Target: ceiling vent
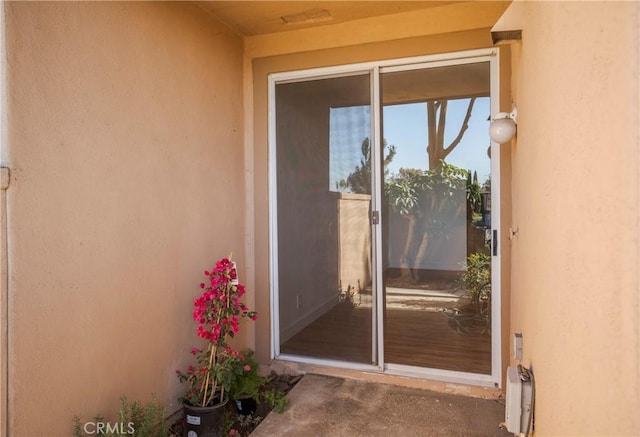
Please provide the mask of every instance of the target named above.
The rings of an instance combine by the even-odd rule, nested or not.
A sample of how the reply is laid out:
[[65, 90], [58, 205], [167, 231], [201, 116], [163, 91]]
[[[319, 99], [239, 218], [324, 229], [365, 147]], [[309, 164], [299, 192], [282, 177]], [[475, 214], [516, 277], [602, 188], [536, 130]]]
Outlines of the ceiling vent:
[[315, 23], [313, 22], [329, 21], [333, 19], [329, 11], [324, 9], [312, 9], [307, 11], [297, 14], [282, 16], [281, 18], [284, 23], [289, 25], [298, 24]]

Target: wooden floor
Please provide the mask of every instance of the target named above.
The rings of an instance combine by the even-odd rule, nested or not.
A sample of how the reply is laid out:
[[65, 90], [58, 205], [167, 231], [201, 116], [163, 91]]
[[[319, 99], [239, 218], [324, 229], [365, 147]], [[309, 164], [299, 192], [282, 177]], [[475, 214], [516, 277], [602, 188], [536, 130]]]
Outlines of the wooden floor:
[[[385, 312], [385, 363], [390, 364], [398, 364], [429, 368], [459, 371], [483, 374], [491, 374], [491, 336], [486, 332], [461, 333], [459, 328], [451, 319], [431, 304], [422, 309], [388, 308]], [[282, 353], [312, 357], [371, 364], [372, 360], [372, 335], [371, 308], [350, 306], [347, 302], [342, 302], [313, 322], [281, 346]]]
[[388, 310], [385, 327], [385, 359], [387, 363], [400, 364], [439, 369], [486, 374], [491, 374], [491, 340], [490, 335], [469, 335], [458, 332], [447, 317], [441, 313], [411, 310]]
[[372, 335], [371, 310], [362, 308], [352, 308], [347, 304], [343, 303], [337, 305], [331, 310], [317, 319], [281, 346], [281, 352], [289, 354], [370, 364], [372, 360], [371, 344]]

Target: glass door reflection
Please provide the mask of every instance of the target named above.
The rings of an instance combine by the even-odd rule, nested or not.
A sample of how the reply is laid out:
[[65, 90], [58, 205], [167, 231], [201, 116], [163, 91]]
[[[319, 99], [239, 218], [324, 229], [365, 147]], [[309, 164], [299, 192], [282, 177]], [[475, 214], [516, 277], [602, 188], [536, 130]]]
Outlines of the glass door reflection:
[[488, 207], [491, 168], [489, 154], [488, 119], [490, 112], [490, 67], [488, 61], [452, 66], [389, 72], [381, 75], [383, 134], [386, 159], [383, 176], [385, 203], [383, 215], [385, 249], [384, 284], [385, 319], [384, 330], [385, 363], [484, 374], [491, 374], [491, 259], [486, 237], [490, 220]]

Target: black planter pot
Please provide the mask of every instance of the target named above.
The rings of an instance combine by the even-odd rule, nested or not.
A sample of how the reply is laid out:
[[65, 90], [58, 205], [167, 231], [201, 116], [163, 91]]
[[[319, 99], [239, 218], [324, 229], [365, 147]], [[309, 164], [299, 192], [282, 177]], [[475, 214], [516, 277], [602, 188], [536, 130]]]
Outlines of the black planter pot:
[[255, 399], [251, 397], [247, 397], [245, 398], [235, 399], [236, 410], [239, 414], [246, 415], [254, 414], [256, 412], [257, 404]]
[[224, 414], [224, 408], [228, 401], [227, 397], [223, 402], [217, 405], [209, 407], [197, 407], [185, 404], [183, 405], [184, 419], [185, 419], [183, 437], [221, 437], [223, 433], [223, 428], [224, 422], [223, 418]]

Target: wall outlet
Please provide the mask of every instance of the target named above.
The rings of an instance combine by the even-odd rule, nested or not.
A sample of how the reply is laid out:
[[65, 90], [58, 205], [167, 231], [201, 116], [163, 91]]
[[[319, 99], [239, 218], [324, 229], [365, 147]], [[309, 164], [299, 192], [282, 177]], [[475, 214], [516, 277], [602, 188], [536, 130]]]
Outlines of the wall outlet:
[[299, 309], [302, 307], [302, 299], [301, 295], [297, 295], [296, 300], [296, 308]]

